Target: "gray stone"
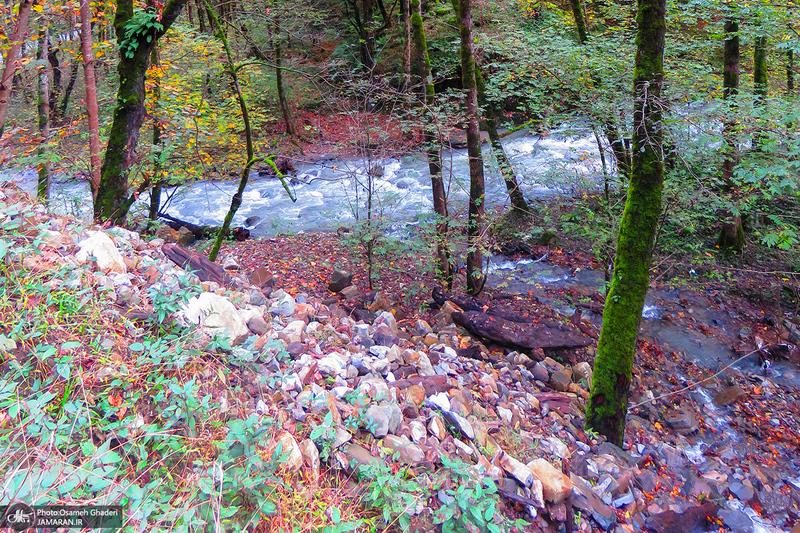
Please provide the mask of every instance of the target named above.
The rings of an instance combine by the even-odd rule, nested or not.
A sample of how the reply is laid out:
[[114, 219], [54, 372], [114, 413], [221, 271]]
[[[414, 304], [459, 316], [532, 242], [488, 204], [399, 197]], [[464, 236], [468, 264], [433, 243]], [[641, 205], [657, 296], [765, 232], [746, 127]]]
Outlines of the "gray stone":
[[546, 366], [540, 361], [535, 364], [532, 372], [535, 379], [545, 383], [549, 382], [550, 376], [549, 372]]
[[250, 334], [246, 323], [234, 305], [226, 298], [210, 292], [206, 292], [190, 299], [184, 306], [184, 313], [186, 320], [190, 323], [199, 325], [204, 332], [211, 337], [218, 335], [225, 336], [232, 345], [241, 344]]
[[616, 515], [613, 509], [602, 501], [592, 490], [591, 486], [582, 478], [572, 473], [570, 478], [573, 483], [573, 505], [583, 512], [590, 514], [603, 531], [609, 531], [616, 523]]
[[569, 386], [572, 381], [570, 376], [567, 372], [563, 371], [558, 371], [553, 373], [550, 377], [550, 386], [555, 390], [562, 392], [566, 392], [569, 390]]
[[267, 304], [267, 301], [261, 290], [255, 288], [251, 290], [249, 295], [250, 299], [250, 304], [256, 306], [262, 306]]
[[732, 532], [741, 533], [753, 533], [754, 529], [754, 525], [751, 519], [742, 511], [731, 509], [722, 509], [718, 515], [724, 525], [728, 527]]
[[247, 326], [252, 333], [256, 335], [262, 335], [266, 333], [269, 329], [267, 322], [259, 315], [253, 315], [247, 322]]
[[408, 464], [415, 465], [421, 463], [425, 460], [425, 455], [422, 449], [417, 445], [411, 442], [404, 436], [388, 435], [384, 438], [383, 445], [387, 448], [393, 451], [391, 452], [397, 453], [400, 461]]
[[381, 438], [390, 433], [395, 433], [399, 428], [402, 423], [403, 417], [402, 412], [397, 404], [390, 404], [386, 405], [373, 405], [368, 408], [366, 414], [365, 423], [366, 429], [372, 433], [377, 438]]
[[126, 273], [126, 267], [122, 256], [111, 238], [102, 231], [88, 232], [89, 237], [79, 243], [79, 251], [74, 255], [79, 264], [90, 262], [92, 256], [93, 257], [97, 267], [101, 271], [106, 273], [111, 272]]
[[331, 292], [338, 293], [352, 284], [353, 274], [347, 271], [338, 269], [333, 271], [329, 279], [328, 288]]
[[291, 295], [284, 293], [280, 298], [270, 306], [269, 310], [272, 315], [288, 317], [294, 315], [296, 308], [296, 303], [294, 299]]
[[452, 411], [442, 410], [442, 415], [445, 421], [453, 427], [462, 435], [466, 438], [471, 441], [475, 439], [475, 433], [470, 423], [463, 417]]
[[339, 294], [347, 299], [354, 299], [359, 295], [359, 291], [357, 287], [353, 285], [349, 285], [351, 286], [346, 287], [339, 292]]
[[592, 368], [590, 364], [586, 362], [580, 362], [572, 367], [572, 377], [574, 382], [579, 383], [584, 380], [588, 383], [592, 375]]
[[392, 313], [387, 311], [382, 311], [377, 317], [373, 323], [376, 329], [382, 324], [384, 324], [389, 328], [393, 334], [397, 335], [397, 325], [395, 317]]
[[423, 337], [430, 333], [433, 331], [429, 323], [423, 320], [417, 320], [414, 327], [412, 331], [413, 335]]

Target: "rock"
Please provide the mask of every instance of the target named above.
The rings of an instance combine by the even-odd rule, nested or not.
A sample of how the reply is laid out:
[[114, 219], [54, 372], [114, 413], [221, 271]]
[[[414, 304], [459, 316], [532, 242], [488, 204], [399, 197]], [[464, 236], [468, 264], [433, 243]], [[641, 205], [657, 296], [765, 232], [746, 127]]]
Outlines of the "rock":
[[471, 441], [476, 437], [473, 429], [469, 422], [462, 416], [452, 411], [443, 410], [442, 415], [445, 421], [458, 431], [464, 437]]
[[[262, 266], [257, 269], [250, 275], [250, 279], [251, 283], [257, 287], [271, 286], [273, 282], [273, 276], [271, 272]], [[254, 305], [264, 305], [261, 303], [255, 303], [251, 301]]]
[[372, 339], [378, 344], [382, 346], [390, 347], [398, 343], [398, 337], [387, 324], [382, 323], [377, 326]]
[[335, 269], [332, 273], [329, 279], [328, 288], [331, 292], [338, 293], [352, 284], [353, 274], [347, 271]]
[[729, 489], [731, 493], [735, 495], [738, 499], [745, 503], [749, 502], [755, 497], [755, 492], [749, 487], [737, 481], [735, 481], [729, 485]]
[[562, 392], [566, 392], [569, 390], [569, 386], [572, 382], [571, 376], [564, 371], [558, 371], [553, 373], [550, 377], [549, 385], [555, 390]]
[[560, 503], [572, 492], [572, 483], [570, 479], [559, 470], [554, 467], [546, 460], [541, 458], [537, 458], [526, 465], [531, 471], [542, 483], [544, 496], [550, 503]]
[[550, 379], [550, 374], [543, 362], [539, 361], [534, 366], [532, 372], [535, 379], [544, 383], [548, 383]]
[[340, 456], [344, 464], [342, 465], [348, 472], [357, 472], [359, 466], [377, 466], [381, 464], [380, 458], [372, 456], [369, 450], [360, 445], [350, 442], [343, 447], [343, 451]]
[[279, 335], [279, 337], [284, 339], [289, 344], [296, 342], [301, 342], [303, 333], [305, 331], [306, 323], [302, 320], [295, 320], [286, 325]]
[[580, 362], [572, 367], [572, 376], [573, 380], [577, 383], [581, 383], [581, 380], [585, 380], [588, 384], [592, 376], [592, 368], [590, 364], [586, 362]]
[[614, 510], [608, 505], [603, 502], [593, 491], [590, 485], [584, 480], [575, 474], [571, 474], [570, 479], [573, 483], [573, 496], [572, 501], [574, 506], [591, 516], [604, 531], [610, 530], [616, 522], [616, 516]]
[[233, 255], [228, 255], [223, 259], [222, 264], [224, 270], [229, 271], [238, 271], [240, 268], [240, 266]]
[[446, 437], [446, 433], [445, 426], [443, 421], [437, 414], [433, 414], [430, 418], [428, 425], [428, 429], [431, 435], [435, 437], [441, 441]]
[[741, 533], [754, 533], [754, 526], [753, 522], [748, 515], [741, 511], [732, 509], [723, 509], [718, 514], [719, 518], [732, 532]]
[[405, 395], [406, 400], [416, 406], [420, 406], [424, 403], [425, 399], [425, 392], [424, 388], [420, 385], [410, 385], [407, 390], [406, 388]]
[[247, 322], [247, 327], [253, 334], [258, 335], [262, 335], [269, 331], [269, 326], [265, 320], [259, 315], [253, 315]]
[[175, 243], [179, 241], [180, 235], [178, 231], [170, 227], [165, 225], [160, 227], [156, 230], [155, 234], [158, 238], [162, 239], [164, 243]]
[[451, 407], [450, 401], [448, 395], [443, 392], [431, 395], [427, 400], [428, 406], [432, 408], [437, 408], [443, 411], [449, 411]]
[[177, 244], [184, 247], [189, 246], [197, 240], [195, 235], [190, 229], [185, 226], [181, 226], [177, 231]]
[[334, 377], [344, 375], [345, 371], [345, 367], [339, 359], [333, 356], [327, 356], [317, 360], [317, 368], [321, 375], [325, 377], [332, 376]]
[[707, 518], [713, 518], [717, 515], [718, 507], [715, 503], [707, 502], [702, 505], [695, 507], [691, 507], [680, 513], [671, 510], [658, 514], [652, 515], [647, 518], [645, 523], [647, 527], [655, 533], [685, 533], [696, 529], [704, 531], [706, 529], [699, 529], [705, 527], [708, 523]]
[[349, 300], [352, 299], [357, 298], [359, 294], [359, 291], [357, 287], [353, 285], [349, 285], [351, 286], [346, 287], [339, 292], [340, 295]]
[[398, 453], [400, 461], [408, 464], [415, 465], [425, 461], [425, 455], [422, 449], [417, 445], [410, 442], [405, 436], [387, 435], [384, 439], [383, 443], [385, 447], [390, 449], [394, 453]]
[[334, 438], [333, 442], [331, 446], [334, 451], [353, 439], [351, 433], [346, 429], [340, 426], [336, 426]]
[[288, 317], [294, 315], [296, 308], [296, 302], [292, 296], [284, 293], [279, 299], [270, 306], [269, 311], [274, 315]]
[[366, 413], [365, 424], [367, 430], [377, 438], [381, 438], [390, 433], [396, 433], [402, 423], [403, 419], [402, 410], [395, 404], [390, 404], [386, 405], [373, 405], [368, 408]]
[[713, 398], [714, 403], [718, 406], [726, 406], [732, 404], [740, 398], [746, 396], [746, 392], [737, 384], [732, 386], [722, 388]]
[[419, 356], [418, 370], [418, 374], [423, 377], [427, 377], [436, 375], [435, 371], [428, 356], [422, 352], [418, 352]]
[[412, 334], [416, 336], [424, 337], [433, 331], [429, 323], [424, 320], [417, 320], [413, 329]]
[[124, 274], [127, 270], [122, 256], [111, 238], [102, 231], [88, 232], [90, 236], [79, 243], [79, 251], [74, 255], [79, 264], [84, 264], [90, 261], [90, 257], [94, 257], [97, 268], [104, 273], [115, 272]]
[[397, 327], [396, 320], [393, 314], [387, 311], [382, 311], [374, 321], [373, 326], [377, 329], [379, 325], [384, 324], [389, 327], [393, 334], [397, 335]]
[[228, 338], [231, 345], [241, 344], [250, 334], [246, 323], [234, 305], [226, 298], [210, 292], [204, 292], [198, 296], [191, 298], [183, 307], [186, 320], [190, 323], [199, 325], [204, 332], [211, 337], [222, 335]]
[[390, 311], [394, 306], [394, 304], [387, 294], [382, 291], [376, 292], [376, 294], [372, 304], [370, 306], [370, 310], [374, 312], [385, 311]]
[[521, 486], [528, 488], [532, 486], [535, 478], [533, 471], [524, 464], [505, 452], [501, 450], [495, 456], [492, 461], [493, 464], [503, 469], [504, 472], [516, 480]]
[[317, 483], [320, 475], [320, 459], [319, 452], [315, 444], [309, 439], [305, 439], [298, 445], [302, 456], [304, 466], [306, 467], [306, 471], [310, 473], [311, 477], [313, 483]]
[[427, 430], [423, 421], [417, 420], [412, 420], [409, 423], [408, 422], [411, 434], [411, 438], [414, 443], [420, 444], [424, 444], [427, 440]]
[[687, 410], [677, 410], [667, 413], [665, 420], [668, 426], [678, 433], [684, 435], [694, 433], [698, 428], [696, 418], [693, 411]]
[[286, 431], [282, 431], [278, 436], [275, 443], [268, 449], [268, 455], [272, 456], [280, 446], [279, 458], [285, 459], [281, 462], [281, 468], [293, 473], [298, 472], [303, 465], [303, 456], [299, 446], [293, 436]]

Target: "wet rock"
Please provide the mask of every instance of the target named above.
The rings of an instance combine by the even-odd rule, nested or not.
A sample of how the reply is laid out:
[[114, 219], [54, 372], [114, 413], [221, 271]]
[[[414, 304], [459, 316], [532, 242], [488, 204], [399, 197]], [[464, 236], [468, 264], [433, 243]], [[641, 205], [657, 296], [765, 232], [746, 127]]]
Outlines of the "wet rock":
[[719, 518], [732, 532], [741, 533], [754, 533], [754, 525], [751, 519], [742, 511], [731, 509], [723, 509], [718, 513]]
[[384, 439], [383, 443], [385, 447], [390, 449], [393, 453], [397, 453], [400, 461], [408, 464], [415, 465], [425, 461], [425, 455], [422, 449], [417, 445], [411, 442], [405, 436], [387, 435]]
[[775, 516], [786, 511], [791, 504], [791, 496], [782, 492], [779, 487], [766, 487], [758, 492], [757, 495], [758, 500], [761, 505], [765, 516]]
[[751, 501], [755, 497], [755, 492], [749, 487], [737, 481], [735, 481], [728, 486], [731, 493], [735, 495], [740, 501], [747, 503]]
[[331, 292], [340, 293], [344, 289], [352, 285], [353, 273], [343, 270], [337, 270], [339, 269], [333, 271], [329, 279], [328, 288]]
[[184, 305], [184, 316], [189, 323], [199, 324], [204, 333], [210, 336], [221, 335], [226, 337], [232, 345], [241, 344], [250, 334], [247, 324], [231, 301], [224, 297], [210, 292], [205, 292], [191, 299]]
[[381, 438], [390, 433], [395, 434], [401, 425], [403, 420], [402, 410], [395, 404], [389, 404], [387, 405], [372, 405], [367, 410], [365, 420], [366, 429], [377, 438]]
[[582, 511], [590, 515], [604, 531], [610, 530], [616, 522], [616, 516], [614, 510], [608, 505], [603, 502], [593, 491], [590, 485], [584, 480], [575, 474], [571, 474], [570, 478], [573, 483], [573, 505]]
[[[257, 287], [262, 287], [260, 288], [271, 286], [273, 283], [273, 276], [271, 272], [264, 267], [259, 267], [250, 275], [250, 279], [251, 283]], [[262, 303], [254, 303], [251, 298], [251, 302], [254, 305], [263, 305], [267, 302], [265, 301]]]
[[677, 433], [685, 435], [695, 432], [698, 428], [696, 418], [694, 412], [690, 410], [677, 410], [667, 413], [665, 418], [666, 424]]
[[661, 513], [649, 516], [645, 521], [646, 527], [656, 533], [686, 533], [693, 530], [703, 528], [708, 524], [707, 518], [713, 518], [717, 515], [718, 507], [715, 503], [707, 502], [702, 505], [690, 508], [681, 513], [671, 510]]
[[79, 243], [79, 251], [74, 255], [79, 264], [84, 264], [88, 262], [93, 258], [98, 269], [104, 273], [115, 272], [124, 274], [127, 271], [125, 263], [121, 254], [111, 238], [105, 233], [101, 231], [88, 232], [90, 236]]
[[546, 459], [538, 458], [526, 464], [532, 473], [541, 481], [545, 498], [552, 503], [560, 503], [569, 495], [572, 489], [572, 483], [570, 479], [559, 470], [553, 467]]
[[736, 402], [740, 397], [746, 396], [746, 392], [738, 385], [728, 386], [721, 389], [713, 398], [714, 403], [719, 406], [726, 406]]
[[539, 361], [534, 366], [532, 372], [535, 379], [544, 383], [549, 382], [550, 376], [549, 372], [547, 368], [543, 362]]

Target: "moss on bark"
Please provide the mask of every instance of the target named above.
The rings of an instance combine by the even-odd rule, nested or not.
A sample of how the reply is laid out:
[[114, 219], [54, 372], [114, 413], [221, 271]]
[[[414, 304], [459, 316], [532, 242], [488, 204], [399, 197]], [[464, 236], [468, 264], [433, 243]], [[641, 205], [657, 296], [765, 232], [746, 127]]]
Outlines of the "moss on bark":
[[606, 436], [609, 442], [622, 446], [628, 399], [638, 328], [649, 282], [649, 267], [652, 254], [652, 246], [661, 209], [661, 197], [663, 185], [662, 128], [661, 110], [663, 106], [661, 95], [665, 26], [666, 0], [640, 0], [637, 16], [638, 29], [636, 38], [637, 52], [634, 74], [634, 144], [631, 179], [624, 211], [620, 225], [614, 273], [606, 303], [594, 370], [592, 387], [586, 413], [586, 426]]

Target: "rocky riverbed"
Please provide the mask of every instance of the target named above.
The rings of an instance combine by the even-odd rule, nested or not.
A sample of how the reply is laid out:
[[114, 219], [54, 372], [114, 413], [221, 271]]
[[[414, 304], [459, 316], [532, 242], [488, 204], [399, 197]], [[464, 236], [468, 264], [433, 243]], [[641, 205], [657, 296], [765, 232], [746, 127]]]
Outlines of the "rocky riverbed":
[[[697, 531], [800, 532], [800, 416], [797, 389], [777, 385], [767, 376], [756, 376], [729, 368], [716, 373], [652, 342], [639, 342], [625, 444], [621, 449], [584, 430], [583, 415], [592, 377], [593, 346], [568, 353], [516, 352], [485, 345], [452, 322], [458, 306], [449, 301], [420, 316], [399, 316], [386, 293], [367, 293], [352, 285], [348, 271], [325, 271], [326, 294], [304, 291], [262, 267], [244, 268], [233, 250], [220, 261], [226, 272], [221, 282], [204, 280], [166, 258], [164, 238], [149, 239], [122, 228], [86, 227], [67, 217], [50, 218], [40, 205], [23, 223], [24, 232], [4, 235], [3, 240], [36, 239], [41, 254], [4, 259], [41, 274], [66, 266], [83, 271], [84, 285], [102, 289], [109, 313], [127, 325], [132, 340], [144, 334], [139, 324], [155, 311], [153, 295], [189, 291], [195, 295], [169, 317], [185, 330], [199, 329], [204, 343], [223, 338], [218, 354], [241, 394], [215, 389], [209, 375], [203, 389], [213, 395], [215, 409], [227, 417], [272, 416], [284, 423], [274, 442], [288, 455], [283, 466], [296, 483], [311, 483], [334, 467], [358, 479], [358, 466], [379, 463], [406, 469], [421, 484], [451, 460], [464, 461], [473, 475], [491, 477], [498, 485], [504, 516], [527, 520], [529, 531], [563, 531], [569, 519], [578, 531], [647, 531], [666, 533]], [[448, 503], [449, 495], [442, 490], [404, 511], [418, 530], [429, 526], [432, 513]], [[3, 208], [29, 201], [18, 189], [1, 189]], [[96, 361], [93, 371], [106, 377], [121, 375], [120, 367]], [[18, 344], [3, 331], [0, 352], [14, 355]], [[145, 420], [159, 416], [157, 404], [138, 406]], [[0, 217], [15, 217], [14, 210], [3, 210]]]

